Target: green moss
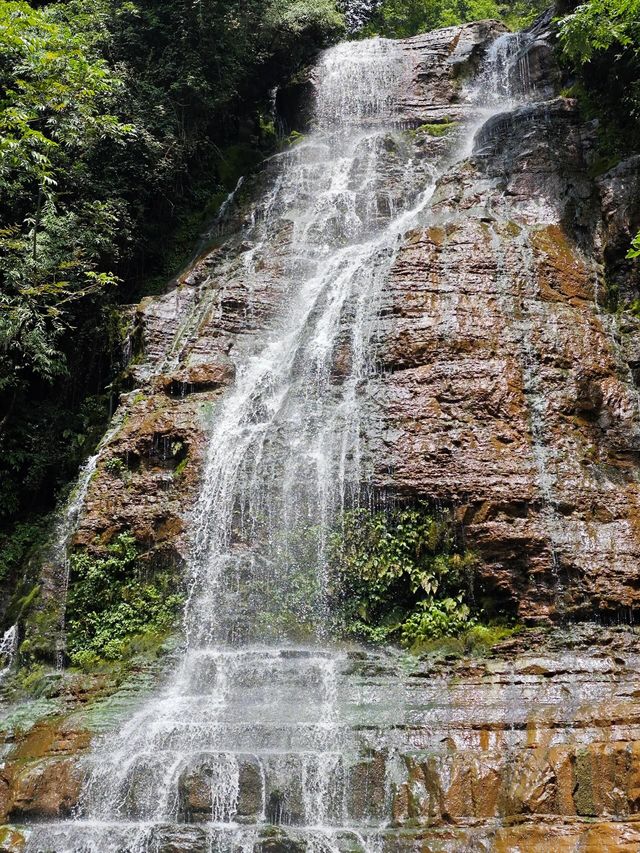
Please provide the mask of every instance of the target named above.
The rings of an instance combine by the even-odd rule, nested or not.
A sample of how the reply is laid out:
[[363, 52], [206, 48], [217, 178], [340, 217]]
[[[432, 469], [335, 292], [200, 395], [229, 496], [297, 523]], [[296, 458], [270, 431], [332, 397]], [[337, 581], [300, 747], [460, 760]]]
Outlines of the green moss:
[[446, 135], [459, 126], [459, 123], [447, 118], [446, 117], [443, 121], [438, 123], [424, 124], [418, 127], [415, 132], [417, 134], [426, 134], [433, 137], [441, 137]]
[[635, 316], [640, 318], [640, 298], [635, 298], [626, 308], [626, 310]]
[[7, 825], [0, 827], [0, 849], [5, 853], [21, 853], [26, 847], [26, 838], [22, 831], [14, 826]]
[[518, 237], [522, 233], [522, 229], [520, 225], [514, 221], [510, 220], [505, 225], [504, 229], [507, 234], [512, 237]]
[[40, 587], [33, 589], [25, 601], [21, 613], [24, 623], [24, 638], [19, 648], [19, 658], [22, 664], [28, 666], [46, 661], [52, 662], [55, 654], [56, 641], [60, 634], [61, 620], [61, 610], [60, 603], [56, 600], [41, 601], [39, 597]]
[[606, 303], [605, 304], [606, 309], [611, 312], [616, 312], [620, 306], [620, 290], [619, 283], [609, 280], [605, 282]]
[[180, 477], [185, 470], [189, 462], [189, 456], [187, 455], [179, 462], [174, 471], [174, 477]]
[[489, 656], [495, 647], [505, 640], [517, 635], [526, 629], [521, 625], [489, 624], [483, 624], [479, 623], [455, 637], [447, 636], [425, 641], [414, 647], [413, 651], [421, 656], [440, 658], [459, 658], [474, 657], [481, 658]]
[[296, 130], [293, 130], [285, 139], [282, 147], [285, 148], [294, 146], [304, 141], [306, 139], [306, 135]]
[[18, 604], [18, 618], [30, 610], [40, 593], [41, 589], [41, 585], [34, 585], [27, 594], [18, 599], [17, 606]]
[[46, 676], [50, 670], [44, 665], [39, 663], [30, 666], [22, 667], [18, 670], [16, 681], [16, 685], [21, 691], [30, 695], [36, 698], [46, 697], [47, 689], [47, 681]]
[[123, 480], [126, 472], [126, 467], [123, 461], [117, 457], [113, 457], [104, 462], [104, 470], [112, 476]]

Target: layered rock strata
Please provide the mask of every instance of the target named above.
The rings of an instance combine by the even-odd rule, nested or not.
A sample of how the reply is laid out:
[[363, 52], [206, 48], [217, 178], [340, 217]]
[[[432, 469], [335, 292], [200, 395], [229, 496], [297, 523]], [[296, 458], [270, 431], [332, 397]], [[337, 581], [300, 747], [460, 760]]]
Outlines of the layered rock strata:
[[[369, 381], [371, 485], [388, 494], [452, 508], [480, 562], [476, 593], [487, 609], [506, 605], [522, 622], [562, 622], [603, 613], [605, 619], [626, 618], [637, 604], [640, 545], [638, 496], [640, 323], [624, 306], [634, 298], [634, 269], [620, 257], [637, 225], [638, 160], [632, 160], [594, 181], [588, 174], [594, 155], [593, 127], [583, 124], [576, 104], [550, 91], [558, 77], [542, 22], [527, 44], [529, 96], [521, 107], [495, 116], [478, 131], [472, 152], [462, 150], [478, 111], [466, 85], [501, 26], [486, 22], [424, 35], [403, 43], [413, 80], [394, 116], [424, 168], [441, 172], [424, 226], [405, 235], [386, 290], [378, 337], [379, 375]], [[399, 657], [347, 653], [340, 690], [372, 753], [352, 771], [348, 808], [357, 822], [389, 815], [380, 839], [383, 850], [602, 851], [639, 849], [640, 837], [635, 818], [640, 809], [639, 695], [634, 682], [640, 660], [635, 633], [594, 628], [577, 632], [572, 649], [565, 628], [551, 642], [541, 633], [525, 633], [525, 642], [484, 661], [415, 664], [406, 675]], [[237, 261], [248, 230], [241, 228], [200, 260], [163, 296], [146, 300], [137, 308], [130, 387], [116, 415], [118, 427], [101, 452], [73, 544], [99, 551], [125, 529], [146, 545], [146, 559], [181, 562], [187, 554], [187, 516], [197, 493], [210, 420], [256, 335], [280, 307], [279, 275], [288, 247], [284, 223], [276, 241], [251, 247], [250, 265]], [[76, 803], [81, 779], [75, 756], [89, 744], [85, 731], [54, 724], [7, 744], [0, 790], [5, 821], [44, 820], [67, 815]], [[198, 822], [211, 806], [196, 767], [181, 787], [183, 825], [158, 850], [207, 850]], [[294, 827], [285, 825], [261, 841], [255, 851], [302, 851]], [[249, 755], [241, 799], [247, 818], [256, 813], [257, 766]], [[350, 354], [343, 349], [335, 354], [335, 382]], [[271, 216], [268, 195], [248, 216]], [[61, 598], [60, 587], [44, 584], [51, 601]], [[351, 838], [340, 849], [355, 849]]]
[[[508, 604], [521, 620], [535, 622], [604, 614], [603, 618], [625, 619], [638, 606], [640, 545], [638, 475], [640, 424], [637, 378], [638, 320], [621, 305], [612, 304], [616, 283], [604, 276], [637, 225], [637, 157], [594, 182], [588, 175], [595, 146], [591, 127], [583, 125], [576, 102], [563, 98], [540, 100], [534, 89], [523, 106], [495, 116], [477, 132], [471, 157], [448, 168], [438, 181], [426, 227], [407, 234], [388, 283], [379, 356], [384, 372], [374, 392], [380, 419], [375, 426], [377, 484], [392, 493], [422, 497], [454, 508], [470, 546], [482, 556], [482, 593], [488, 598]], [[621, 263], [628, 294], [634, 273]]]
[[[377, 839], [384, 853], [437, 850], [443, 853], [460, 853], [471, 850], [519, 853], [636, 851], [640, 840], [640, 698], [637, 686], [640, 650], [636, 635], [626, 629], [591, 627], [550, 632], [528, 631], [502, 644], [488, 657], [428, 658], [410, 663], [395, 654], [345, 652], [336, 688], [345, 721], [358, 728], [362, 742], [362, 758], [350, 768], [342, 806], [355, 830], [335, 842], [338, 850], [355, 850], [353, 832], [366, 833], [369, 822], [388, 819]], [[45, 823], [71, 814], [79, 793], [82, 767], [77, 758], [89, 743], [78, 714], [73, 719], [36, 724], [27, 738], [5, 748], [5, 763], [0, 777], [2, 817], [18, 825], [25, 822]], [[268, 850], [303, 853], [297, 809], [302, 809], [295, 766], [283, 765], [276, 788], [264, 755], [246, 753], [239, 778], [238, 821], [251, 825], [268, 802], [276, 828], [265, 834]], [[180, 793], [184, 825], [162, 829], [161, 852], [204, 853], [210, 842], [206, 821], [211, 809], [211, 756], [196, 756], [181, 780]]]

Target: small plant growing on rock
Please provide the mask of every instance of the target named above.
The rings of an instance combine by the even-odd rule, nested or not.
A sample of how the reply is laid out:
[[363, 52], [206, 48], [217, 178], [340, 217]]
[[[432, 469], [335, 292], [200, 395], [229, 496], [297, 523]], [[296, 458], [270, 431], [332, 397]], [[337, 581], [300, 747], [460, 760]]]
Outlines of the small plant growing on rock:
[[122, 479], [124, 478], [126, 467], [123, 461], [117, 457], [113, 457], [104, 462], [104, 470], [112, 476]]
[[627, 254], [625, 258], [631, 259], [635, 259], [640, 257], [640, 233], [638, 233], [632, 241], [631, 245]]
[[447, 636], [455, 636], [475, 624], [470, 605], [470, 579], [477, 559], [463, 550], [457, 541], [451, 520], [445, 516], [437, 518], [424, 506], [375, 513], [360, 508], [346, 513], [340, 530], [333, 535], [330, 558], [334, 609], [339, 629], [342, 633], [374, 642], [396, 641], [408, 648], [416, 649], [425, 642]]

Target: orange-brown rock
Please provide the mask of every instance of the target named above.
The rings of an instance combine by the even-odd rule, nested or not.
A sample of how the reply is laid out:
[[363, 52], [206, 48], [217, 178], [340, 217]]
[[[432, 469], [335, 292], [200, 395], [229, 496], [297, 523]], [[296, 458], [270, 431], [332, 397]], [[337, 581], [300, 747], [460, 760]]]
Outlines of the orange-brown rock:
[[39, 722], [18, 739], [15, 746], [9, 753], [0, 772], [0, 819], [3, 823], [9, 820], [19, 822], [26, 819], [57, 818], [67, 816], [78, 803], [83, 777], [78, 758], [89, 747], [90, 737], [88, 732], [76, 729], [70, 721], [63, 719]]
[[[633, 850], [640, 839], [640, 804], [637, 797], [640, 774], [640, 700], [634, 674], [640, 661], [640, 642], [632, 632], [593, 628], [559, 630], [547, 637], [524, 633], [509, 651], [509, 642], [491, 658], [473, 664], [425, 662], [416, 666], [406, 683], [404, 780], [397, 784], [393, 805], [394, 832], [384, 851], [434, 849], [457, 853], [478, 849], [493, 853], [527, 851]], [[525, 651], [532, 642], [539, 650]]]
[[439, 224], [411, 234], [398, 256], [387, 293], [380, 359], [385, 371], [374, 393], [379, 405], [377, 483], [386, 490], [420, 497], [453, 507], [464, 528], [467, 541], [483, 557], [482, 584], [488, 595], [510, 603], [520, 619], [535, 621], [604, 610], [618, 613], [638, 606], [640, 594], [636, 568], [640, 559], [638, 460], [640, 417], [634, 365], [620, 339], [637, 340], [637, 324], [632, 320], [623, 336], [619, 318], [606, 310], [607, 290], [601, 275], [601, 227], [588, 221], [591, 195], [585, 160], [589, 148], [574, 104], [558, 99], [497, 117], [481, 133], [467, 169], [456, 167], [439, 181], [432, 205]]
[[11, 818], [18, 821], [26, 817], [57, 818], [68, 815], [77, 804], [80, 793], [82, 778], [77, 762], [74, 758], [40, 761], [26, 766], [15, 773], [12, 782]]

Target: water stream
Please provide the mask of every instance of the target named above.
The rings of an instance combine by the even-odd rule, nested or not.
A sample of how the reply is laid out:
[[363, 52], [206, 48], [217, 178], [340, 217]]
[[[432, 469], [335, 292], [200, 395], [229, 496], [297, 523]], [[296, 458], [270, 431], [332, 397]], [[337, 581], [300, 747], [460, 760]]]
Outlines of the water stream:
[[[436, 178], [434, 167], [420, 159], [394, 119], [394, 108], [412, 72], [402, 46], [382, 39], [341, 44], [324, 53], [317, 67], [316, 127], [303, 141], [273, 160], [271, 188], [252, 213], [243, 243], [245, 276], [260, 276], [261, 263], [287, 242], [279, 281], [282, 309], [268, 330], [244, 345], [236, 383], [215, 412], [200, 498], [192, 513], [193, 546], [182, 661], [161, 690], [120, 729], [95, 747], [89, 759], [88, 779], [77, 820], [35, 827], [27, 850], [98, 853], [205, 850], [232, 853], [277, 850], [335, 853], [348, 850], [375, 851], [390, 808], [393, 767], [385, 724], [401, 716], [403, 696], [400, 686], [363, 686], [357, 672], [377, 659], [375, 654], [341, 648], [332, 642], [327, 604], [327, 544], [332, 524], [346, 505], [358, 500], [370, 474], [365, 435], [367, 381], [374, 369], [372, 350], [382, 289], [403, 234], [423, 220]], [[502, 90], [510, 39], [491, 53], [483, 85], [497, 93], [491, 114], [512, 96]], [[289, 846], [268, 847], [279, 831], [287, 834]]]
[[0, 685], [10, 672], [15, 658], [18, 644], [18, 627], [16, 623], [5, 631], [0, 639]]

